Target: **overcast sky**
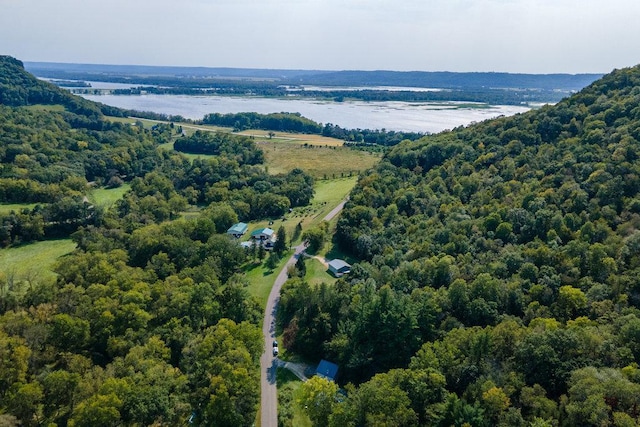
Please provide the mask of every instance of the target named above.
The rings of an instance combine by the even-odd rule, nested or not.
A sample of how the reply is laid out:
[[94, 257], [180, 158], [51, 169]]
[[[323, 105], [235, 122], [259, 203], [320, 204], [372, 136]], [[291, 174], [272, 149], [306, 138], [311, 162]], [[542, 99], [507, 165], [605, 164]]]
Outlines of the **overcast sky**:
[[261, 68], [350, 70], [493, 71], [536, 73], [601, 73], [640, 63], [640, 0], [173, 0], [0, 0], [0, 54], [8, 54], [25, 61]]

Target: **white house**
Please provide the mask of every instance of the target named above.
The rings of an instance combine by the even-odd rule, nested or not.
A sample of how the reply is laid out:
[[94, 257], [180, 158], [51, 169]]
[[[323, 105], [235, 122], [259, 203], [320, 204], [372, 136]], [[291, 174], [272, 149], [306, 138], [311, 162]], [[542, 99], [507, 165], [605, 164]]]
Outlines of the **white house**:
[[267, 228], [263, 228], [255, 230], [251, 234], [251, 239], [255, 240], [257, 243], [262, 245], [265, 249], [269, 249], [273, 248], [273, 246], [277, 238], [275, 233], [273, 229]]

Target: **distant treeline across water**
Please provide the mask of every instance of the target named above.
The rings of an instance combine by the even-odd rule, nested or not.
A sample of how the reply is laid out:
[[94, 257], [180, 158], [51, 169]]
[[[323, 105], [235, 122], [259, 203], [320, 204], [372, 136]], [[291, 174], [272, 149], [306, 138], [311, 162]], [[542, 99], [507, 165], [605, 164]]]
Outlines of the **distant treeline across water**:
[[[224, 95], [253, 95], [273, 97], [289, 96], [339, 100], [348, 99], [370, 101], [448, 101], [481, 102], [497, 105], [518, 105], [532, 103], [554, 103], [571, 93], [581, 89], [599, 78], [601, 74], [554, 74], [466, 73], [442, 72], [353, 71], [273, 70], [194, 67], [161, 67], [120, 65], [68, 64], [27, 62], [26, 69], [40, 77], [65, 80], [113, 82], [140, 86], [134, 88], [113, 90], [114, 94], [130, 95], [143, 92], [156, 94], [191, 95], [213, 94]], [[336, 90], [299, 90], [291, 92], [291, 87], [300, 87], [309, 85], [328, 86], [336, 87]], [[392, 86], [407, 87], [407, 90], [383, 90], [379, 86]], [[371, 89], [345, 91], [344, 87], [351, 86], [372, 87]], [[442, 89], [437, 91], [411, 91], [410, 87]]]

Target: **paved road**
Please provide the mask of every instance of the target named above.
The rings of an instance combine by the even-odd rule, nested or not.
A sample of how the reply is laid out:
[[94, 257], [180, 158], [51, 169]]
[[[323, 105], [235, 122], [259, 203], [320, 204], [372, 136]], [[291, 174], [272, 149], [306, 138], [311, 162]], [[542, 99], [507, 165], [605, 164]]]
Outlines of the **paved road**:
[[338, 213], [340, 213], [344, 206], [348, 200], [348, 198], [346, 198], [322, 219], [325, 221], [329, 221], [335, 217]]
[[278, 275], [270, 292], [266, 306], [263, 327], [263, 333], [266, 349], [262, 356], [260, 361], [261, 371], [261, 427], [277, 427], [277, 397], [276, 378], [277, 360], [272, 354], [272, 342], [275, 337], [275, 315], [281, 287], [288, 278], [287, 273], [288, 267], [294, 264], [306, 247], [303, 243], [294, 248], [294, 253], [287, 262]]
[[[278, 275], [270, 292], [266, 306], [263, 327], [263, 333], [265, 344], [265, 351], [262, 355], [260, 360], [261, 378], [261, 427], [277, 427], [277, 399], [276, 372], [278, 364], [278, 360], [272, 355], [272, 342], [275, 337], [275, 316], [281, 288], [284, 283], [288, 278], [287, 273], [288, 268], [296, 262], [299, 256], [304, 252], [306, 246], [304, 243], [294, 247], [294, 253], [287, 262]], [[329, 221], [333, 218], [343, 209], [346, 199], [324, 217], [324, 221]]]

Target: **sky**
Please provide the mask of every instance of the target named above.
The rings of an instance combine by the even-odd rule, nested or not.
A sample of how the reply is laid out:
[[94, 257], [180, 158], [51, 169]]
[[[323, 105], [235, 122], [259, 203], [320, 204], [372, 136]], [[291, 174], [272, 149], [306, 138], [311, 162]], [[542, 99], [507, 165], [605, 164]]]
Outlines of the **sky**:
[[640, 0], [173, 0], [0, 0], [0, 53], [26, 61], [82, 63], [333, 70], [461, 71], [484, 71], [531, 73], [602, 73], [640, 63]]

